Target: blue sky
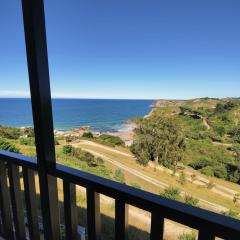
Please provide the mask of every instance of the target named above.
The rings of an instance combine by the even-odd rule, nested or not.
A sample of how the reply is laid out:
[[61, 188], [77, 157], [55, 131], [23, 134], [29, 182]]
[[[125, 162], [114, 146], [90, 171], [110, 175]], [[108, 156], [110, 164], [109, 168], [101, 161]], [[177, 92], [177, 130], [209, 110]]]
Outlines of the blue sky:
[[[45, 7], [50, 73], [52, 93], [53, 97], [96, 98], [148, 98], [152, 99], [161, 98], [179, 98], [240, 96], [240, 0], [234, 0], [180, 0], [160, 0], [156, 1], [142, 0], [101, 1], [83, 0], [46, 0]], [[0, 7], [0, 97], [24, 97], [29, 95], [29, 91], [20, 0], [1, 0]]]

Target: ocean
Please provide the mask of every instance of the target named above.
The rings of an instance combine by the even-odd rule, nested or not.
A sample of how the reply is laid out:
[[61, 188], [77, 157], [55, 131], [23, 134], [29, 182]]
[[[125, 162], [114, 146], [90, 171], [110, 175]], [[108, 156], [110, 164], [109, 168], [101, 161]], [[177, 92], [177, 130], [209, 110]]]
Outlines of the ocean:
[[[59, 130], [68, 130], [73, 128], [77, 128], [85, 126], [90, 126], [93, 130], [102, 132], [109, 131], [118, 131], [125, 127], [123, 123], [128, 120], [146, 115], [151, 111], [152, 100], [117, 100], [83, 99], [53, 99], [52, 103], [53, 105], [53, 111], [54, 129]], [[12, 98], [0, 98], [0, 125], [8, 126], [21, 127], [32, 126], [33, 124], [30, 99]]]

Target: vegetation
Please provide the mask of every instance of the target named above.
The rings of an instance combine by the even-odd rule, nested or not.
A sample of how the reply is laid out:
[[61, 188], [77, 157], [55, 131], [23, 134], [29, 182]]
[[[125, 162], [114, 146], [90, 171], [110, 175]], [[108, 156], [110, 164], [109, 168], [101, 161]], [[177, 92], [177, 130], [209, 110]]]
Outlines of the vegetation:
[[115, 172], [114, 177], [115, 180], [120, 183], [124, 184], [125, 182], [125, 177], [123, 172], [119, 169], [118, 168]]
[[198, 199], [194, 197], [189, 195], [185, 195], [184, 201], [185, 203], [190, 205], [193, 206], [198, 206], [199, 202], [199, 200]]
[[176, 168], [178, 162], [182, 160], [185, 148], [184, 137], [179, 126], [176, 121], [172, 118], [168, 117], [163, 117], [159, 115], [155, 115], [147, 119], [140, 120], [138, 126], [135, 130], [135, 136], [134, 141], [131, 148], [132, 153], [136, 156], [137, 161], [145, 166], [149, 161], [155, 162], [169, 168]]
[[173, 200], [179, 200], [180, 198], [180, 190], [178, 188], [170, 186], [170, 187], [165, 188], [163, 193], [160, 193], [160, 195], [166, 198]]
[[192, 232], [193, 233], [185, 233], [181, 234], [178, 238], [178, 240], [196, 240], [196, 233]]
[[97, 158], [93, 155], [90, 153], [79, 148], [76, 148], [70, 145], [65, 145], [63, 148], [62, 152], [67, 155], [74, 157], [79, 160], [82, 161], [86, 162], [89, 166], [96, 166], [101, 165], [103, 164], [103, 160], [101, 158], [97, 157]]
[[35, 146], [35, 139], [32, 137], [28, 137], [26, 138], [21, 138], [19, 139], [19, 143], [22, 145], [31, 146]]
[[18, 139], [21, 135], [21, 130], [19, 128], [9, 127], [1, 126], [0, 124], [0, 137], [10, 139]]
[[183, 170], [182, 172], [181, 170], [179, 177], [179, 182], [182, 186], [183, 185], [186, 183], [186, 175]]
[[92, 139], [94, 137], [92, 132], [88, 131], [89, 132], [84, 132], [82, 136], [84, 138], [91, 138]]
[[120, 137], [116, 136], [112, 136], [107, 134], [104, 134], [100, 135], [97, 139], [101, 142], [105, 142], [113, 145], [114, 146], [124, 146], [125, 144], [123, 140]]
[[[167, 118], [172, 118], [182, 130], [185, 137], [185, 144], [186, 148], [185, 153], [182, 159], [182, 163], [191, 167], [210, 177], [214, 176], [215, 177], [225, 179], [236, 183], [240, 183], [240, 99], [219, 99], [203, 98], [184, 101], [171, 101], [161, 100], [155, 105], [160, 107], [155, 110], [153, 114], [155, 117], [159, 116], [163, 116]], [[145, 119], [151, 124], [152, 119]], [[144, 149], [148, 149], [148, 146], [142, 146]]]
[[238, 219], [239, 219], [239, 214], [236, 212], [230, 209], [229, 211], [225, 212], [221, 212], [222, 215], [223, 213], [223, 215]]
[[16, 153], [17, 153], [21, 152], [19, 150], [19, 148], [17, 148], [15, 144], [8, 140], [0, 137], [0, 149], [5, 150]]

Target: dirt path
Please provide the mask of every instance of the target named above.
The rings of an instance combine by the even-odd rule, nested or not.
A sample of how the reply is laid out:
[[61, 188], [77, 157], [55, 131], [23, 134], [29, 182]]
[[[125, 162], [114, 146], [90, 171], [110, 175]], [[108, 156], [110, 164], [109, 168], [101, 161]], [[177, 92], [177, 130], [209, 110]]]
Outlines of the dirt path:
[[[235, 194], [240, 194], [240, 191], [236, 191], [221, 185], [215, 183], [214, 187], [210, 190], [220, 195], [229, 199], [233, 199]], [[135, 158], [134, 157], [132, 154], [126, 153], [116, 149], [113, 149], [113, 148], [101, 145], [101, 144], [90, 141], [85, 140], [81, 140], [82, 145], [83, 144], [86, 144], [92, 146], [98, 147], [109, 151], [115, 153], [119, 154], [123, 156], [131, 157]], [[200, 186], [205, 186], [210, 183], [208, 179], [201, 176], [196, 176], [196, 180], [193, 183]], [[187, 180], [191, 182], [191, 175], [194, 174], [191, 170], [185, 170], [184, 172], [189, 176]], [[166, 171], [166, 169], [165, 168], [161, 166], [157, 166], [157, 170]], [[155, 165], [150, 163], [149, 166], [155, 168], [156, 168], [156, 166]], [[74, 145], [79, 148], [79, 144], [72, 144]], [[228, 146], [231, 144], [224, 144], [224, 146]], [[169, 173], [172, 174], [172, 172], [173, 171], [169, 170]], [[214, 142], [213, 142], [213, 144], [218, 144]], [[178, 173], [176, 173], [176, 176], [178, 176]]]
[[[167, 187], [169, 187], [169, 185], [162, 182], [154, 178], [148, 176], [133, 168], [127, 166], [117, 161], [113, 160], [105, 155], [89, 149], [85, 147], [83, 147], [79, 144], [73, 144], [76, 146], [81, 146], [82, 149], [87, 151], [91, 153], [97, 157], [101, 157], [104, 161], [106, 161], [123, 170], [137, 177], [141, 178], [141, 179], [150, 183], [162, 189], [164, 189]], [[228, 209], [220, 205], [213, 203], [210, 202], [201, 198], [197, 197], [199, 200], [199, 202], [205, 206], [207, 206], [213, 210], [213, 211], [218, 212], [224, 211], [228, 211]], [[186, 194], [186, 192], [182, 191], [180, 195], [185, 196]]]
[[210, 126], [207, 121], [207, 118], [201, 116], [202, 121], [203, 119], [203, 123], [207, 128], [209, 131], [211, 127]]
[[[122, 155], [122, 156], [133, 157], [133, 155], [128, 153], [123, 152], [119, 150], [111, 148], [112, 147], [108, 147], [98, 143], [86, 140], [81, 140], [80, 145], [81, 143], [86, 144], [92, 146], [99, 147], [106, 150]], [[74, 143], [71, 145], [77, 145], [79, 144], [74, 144]]]

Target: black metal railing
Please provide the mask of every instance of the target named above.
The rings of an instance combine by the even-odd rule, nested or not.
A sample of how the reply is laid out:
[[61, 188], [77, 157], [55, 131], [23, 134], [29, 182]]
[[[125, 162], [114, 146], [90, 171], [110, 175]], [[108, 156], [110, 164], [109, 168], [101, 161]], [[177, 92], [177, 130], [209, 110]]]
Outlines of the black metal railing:
[[[99, 193], [115, 199], [115, 240], [126, 240], [128, 221], [128, 204], [147, 211], [151, 213], [151, 221], [150, 240], [157, 240], [163, 239], [165, 219], [169, 219], [195, 229], [199, 230], [198, 240], [212, 240], [217, 236], [225, 239], [234, 240], [240, 240], [240, 221], [181, 203], [163, 198], [159, 196], [105, 179], [97, 176], [64, 166], [56, 163], [54, 141], [50, 85], [49, 76], [47, 48], [43, 0], [22, 0], [24, 26], [27, 56], [30, 87], [36, 147], [37, 159], [26, 157], [21, 155], [0, 150], [0, 235], [9, 240], [17, 239], [26, 240], [26, 229], [30, 239], [36, 240], [40, 239], [39, 222], [36, 190], [35, 183], [35, 174], [38, 174], [39, 181], [42, 221], [44, 238], [48, 240], [60, 240], [60, 225], [57, 178], [63, 179], [65, 229], [66, 239], [73, 240], [78, 238], [77, 231], [76, 184], [85, 187], [87, 194], [87, 234], [88, 240], [98, 240], [101, 236], [100, 199]], [[24, 187], [24, 199], [20, 182], [22, 176]], [[27, 217], [27, 226], [24, 224]], [[27, 210], [25, 215], [24, 208]]]
[[[78, 239], [77, 228], [76, 185], [86, 188], [87, 196], [87, 235], [89, 240], [101, 239], [100, 202], [99, 193], [115, 199], [115, 240], [122, 240], [127, 239], [128, 213], [128, 205], [137, 207], [151, 213], [151, 223], [150, 240], [157, 240], [163, 239], [164, 229], [164, 220], [168, 219], [195, 229], [199, 230], [198, 239], [201, 240], [215, 239], [216, 236], [224, 239], [240, 240], [240, 221], [221, 215], [158, 196], [154, 194], [137, 189], [87, 173], [63, 165], [57, 164], [54, 166], [49, 166], [46, 170], [47, 175], [55, 178], [59, 178], [63, 180], [64, 202], [65, 228], [66, 239]], [[24, 214], [23, 205], [26, 206], [27, 218], [30, 239], [39, 239], [40, 233], [38, 226], [38, 220], [34, 172], [38, 172], [38, 165], [36, 160], [18, 154], [0, 151], [0, 192], [1, 214], [1, 235], [7, 239], [26, 239], [26, 227], [24, 223]], [[19, 167], [22, 167], [23, 173], [25, 204], [21, 196]], [[52, 226], [55, 231], [59, 231], [60, 226], [59, 222], [56, 226]], [[57, 191], [52, 189], [52, 195]]]

